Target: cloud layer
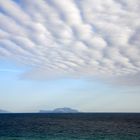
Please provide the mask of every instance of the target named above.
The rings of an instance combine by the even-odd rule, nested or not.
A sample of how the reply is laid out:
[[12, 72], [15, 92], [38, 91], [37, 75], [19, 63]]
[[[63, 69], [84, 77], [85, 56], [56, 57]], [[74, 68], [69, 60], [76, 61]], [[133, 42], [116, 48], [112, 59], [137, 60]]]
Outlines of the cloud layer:
[[30, 78], [45, 78], [59, 76], [77, 76], [84, 77], [103, 76], [124, 77], [136, 75], [140, 74], [140, 1], [138, 0], [86, 0], [68, 0], [64, 1], [58, 0], [20, 0], [16, 1], [12, 0], [0, 0], [0, 58], [5, 58], [25, 66], [31, 70], [24, 74], [24, 76]]

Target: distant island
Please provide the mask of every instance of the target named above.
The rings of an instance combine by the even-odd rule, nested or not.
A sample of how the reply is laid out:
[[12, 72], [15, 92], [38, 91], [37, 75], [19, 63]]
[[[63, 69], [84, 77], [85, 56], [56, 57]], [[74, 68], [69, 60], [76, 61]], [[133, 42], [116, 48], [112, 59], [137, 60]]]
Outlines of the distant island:
[[[38, 112], [35, 113], [80, 113], [78, 110], [67, 107], [63, 107], [65, 108], [56, 108], [52, 110], [41, 110]], [[12, 113], [14, 112], [5, 111], [7, 110], [0, 109], [0, 114], [8, 113]]]
[[57, 108], [53, 110], [40, 110], [39, 113], [79, 113], [79, 111], [75, 109], [67, 108], [69, 107], [66, 107], [62, 108]]
[[11, 113], [5, 110], [0, 109], [0, 113]]

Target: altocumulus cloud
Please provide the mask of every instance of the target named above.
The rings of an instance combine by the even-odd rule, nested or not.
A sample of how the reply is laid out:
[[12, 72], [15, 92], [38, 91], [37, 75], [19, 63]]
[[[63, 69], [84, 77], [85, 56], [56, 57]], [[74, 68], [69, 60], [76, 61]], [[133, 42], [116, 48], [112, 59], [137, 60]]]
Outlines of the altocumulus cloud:
[[0, 58], [8, 59], [14, 62], [19, 63], [30, 68], [23, 76], [28, 78], [41, 79], [45, 79], [49, 77], [69, 76], [86, 77], [92, 77], [96, 76], [105, 77], [110, 77], [122, 81], [131, 81], [128, 83], [140, 83], [140, 13], [140, 0], [65, 0], [67, 1], [58, 0], [0, 0]]

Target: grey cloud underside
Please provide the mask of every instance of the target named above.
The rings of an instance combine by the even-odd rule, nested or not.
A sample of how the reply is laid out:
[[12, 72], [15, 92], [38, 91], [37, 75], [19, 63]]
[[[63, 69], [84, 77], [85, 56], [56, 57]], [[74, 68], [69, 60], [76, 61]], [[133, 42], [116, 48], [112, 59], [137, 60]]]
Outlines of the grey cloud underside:
[[78, 76], [82, 77], [103, 76], [123, 76], [136, 75], [140, 73], [140, 0], [79, 0], [68, 0], [64, 1], [58, 0], [19, 0], [17, 4], [14, 0], [0, 0], [0, 57], [12, 60], [14, 62], [30, 67], [31, 71], [29, 71], [23, 76], [30, 78], [45, 78], [53, 76]]

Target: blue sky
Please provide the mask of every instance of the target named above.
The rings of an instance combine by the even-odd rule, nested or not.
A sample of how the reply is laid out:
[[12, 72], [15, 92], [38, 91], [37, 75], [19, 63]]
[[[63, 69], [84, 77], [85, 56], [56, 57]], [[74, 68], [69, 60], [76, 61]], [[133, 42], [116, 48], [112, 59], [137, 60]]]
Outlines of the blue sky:
[[36, 112], [41, 109], [52, 109], [58, 107], [69, 107], [79, 109], [80, 111], [95, 112], [124, 112], [122, 111], [129, 112], [139, 112], [139, 100], [140, 96], [138, 87], [117, 87], [113, 85], [109, 85], [102, 82], [98, 80], [94, 80], [90, 81], [86, 79], [80, 79], [66, 78], [47, 80], [38, 80], [40, 81], [33, 80], [29, 80], [20, 78], [19, 76], [23, 71], [25, 69], [18, 68], [13, 64], [9, 63], [2, 60], [0, 68], [0, 92], [1, 90], [0, 99], [0, 104], [1, 108], [15, 112]]
[[36, 112], [41, 109], [51, 109], [59, 107], [68, 107], [75, 108], [81, 111], [94, 112], [140, 112], [140, 40], [139, 42], [140, 36], [140, 0], [127, 1], [123, 0], [122, 1], [108, 0], [107, 2], [94, 0], [78, 1], [68, 0], [64, 2], [57, 0], [39, 0], [41, 1], [27, 0], [1, 0], [0, 3], [0, 108], [14, 112]]

